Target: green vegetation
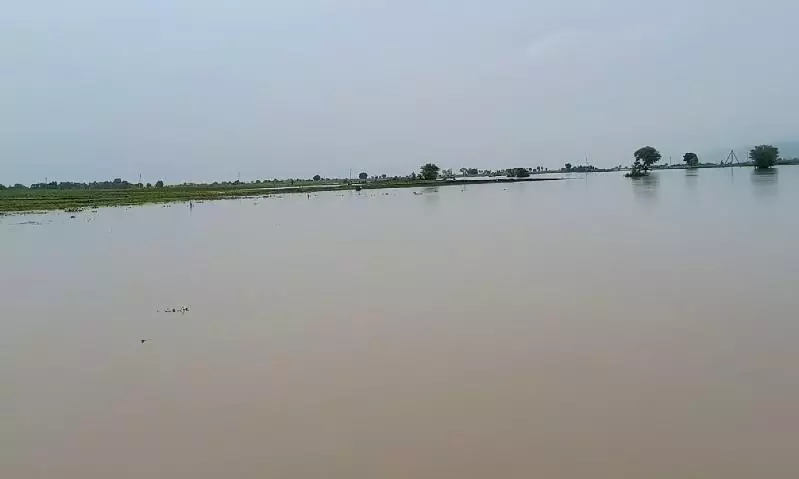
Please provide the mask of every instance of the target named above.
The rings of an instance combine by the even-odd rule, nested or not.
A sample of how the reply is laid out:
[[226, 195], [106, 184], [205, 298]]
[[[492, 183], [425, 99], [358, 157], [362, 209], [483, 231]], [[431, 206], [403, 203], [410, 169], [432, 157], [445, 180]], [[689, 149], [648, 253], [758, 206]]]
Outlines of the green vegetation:
[[425, 180], [435, 180], [438, 176], [440, 169], [436, 164], [428, 163], [421, 167], [421, 177]]
[[565, 170], [567, 171], [571, 171], [572, 169], [572, 164], [570, 163], [566, 163], [565, 166]]
[[557, 178], [535, 179], [530, 178], [440, 179], [426, 180], [415, 173], [405, 177], [389, 177], [385, 175], [362, 183], [353, 184], [347, 180], [336, 180], [325, 183], [297, 179], [256, 181], [247, 183], [239, 181], [207, 184], [164, 185], [161, 180], [153, 187], [123, 182], [111, 182], [95, 183], [105, 187], [92, 187], [90, 183], [77, 187], [71, 183], [48, 183], [46, 188], [35, 187], [29, 188], [20, 184], [7, 188], [0, 188], [0, 214], [7, 213], [32, 212], [51, 210], [64, 210], [73, 212], [101, 207], [121, 206], [176, 202], [203, 201], [249, 197], [266, 197], [284, 194], [332, 191], [430, 186], [551, 180]]
[[368, 179], [368, 175], [366, 172], [362, 172], [358, 175], [359, 179], [359, 180], [364, 181]]
[[761, 169], [765, 169], [770, 168], [777, 163], [779, 155], [779, 149], [771, 145], [760, 145], [753, 148], [749, 153], [749, 157], [756, 168]]
[[530, 172], [527, 168], [511, 168], [507, 170], [507, 177], [526, 178], [531, 176]]
[[699, 164], [699, 158], [697, 154], [692, 152], [688, 152], [684, 154], [683, 159], [687, 167], [692, 168], [696, 168]]
[[635, 160], [629, 172], [626, 176], [631, 177], [637, 177], [646, 176], [654, 164], [660, 161], [661, 155], [659, 151], [653, 147], [649, 146], [645, 146], [637, 150], [634, 154]]

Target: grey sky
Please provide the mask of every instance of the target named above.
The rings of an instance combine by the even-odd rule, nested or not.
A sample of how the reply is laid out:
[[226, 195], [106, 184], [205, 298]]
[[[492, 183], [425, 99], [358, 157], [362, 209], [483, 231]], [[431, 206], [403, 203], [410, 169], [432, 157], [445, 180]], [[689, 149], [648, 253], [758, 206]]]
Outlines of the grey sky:
[[222, 179], [294, 176], [342, 176], [349, 170], [392, 174], [407, 173], [429, 160], [446, 167], [558, 166], [567, 161], [580, 162], [586, 155], [600, 167], [628, 162], [635, 148], [652, 143], [667, 156], [721, 147], [796, 138], [799, 127], [799, 40], [795, 28], [799, 5], [795, 0], [728, 1], [530, 0], [460, 1], [252, 0], [141, 0], [121, 2], [102, 0], [26, 0], [3, 6], [0, 28], [0, 182], [103, 179], [120, 176], [133, 180], [141, 172], [147, 182], [163, 176], [168, 182]]

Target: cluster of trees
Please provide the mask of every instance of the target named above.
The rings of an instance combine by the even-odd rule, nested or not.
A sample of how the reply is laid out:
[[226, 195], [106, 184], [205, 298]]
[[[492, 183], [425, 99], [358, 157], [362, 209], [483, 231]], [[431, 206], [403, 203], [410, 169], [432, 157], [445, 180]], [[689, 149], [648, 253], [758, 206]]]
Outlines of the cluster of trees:
[[427, 163], [421, 167], [421, 178], [425, 180], [433, 180], [437, 179], [440, 169], [438, 165], [431, 163]]
[[597, 170], [596, 166], [590, 165], [579, 165], [575, 166], [570, 163], [565, 163], [564, 168], [561, 169], [561, 171], [570, 172], [592, 172]]
[[[660, 161], [661, 155], [658, 150], [650, 146], [646, 146], [637, 150], [634, 154], [635, 159], [628, 176], [633, 177], [646, 175], [653, 166]], [[749, 153], [749, 158], [753, 166], [759, 169], [770, 168], [779, 162], [779, 149], [772, 145], [758, 145], [751, 149]], [[700, 164], [700, 160], [697, 154], [693, 152], [686, 152], [683, 156], [683, 160], [687, 167], [692, 168], [697, 168]], [[569, 163], [566, 168], [569, 169]]]
[[530, 169], [526, 168], [509, 168], [506, 173], [508, 177], [525, 178], [530, 177], [531, 173]]
[[[444, 169], [433, 163], [427, 163], [421, 167], [419, 173], [413, 172], [410, 175], [402, 177], [389, 177], [385, 174], [371, 177], [372, 180], [388, 179], [396, 181], [403, 179], [410, 180], [414, 180], [421, 179], [430, 181], [442, 178], [451, 178], [456, 176], [451, 169]], [[549, 171], [546, 168], [540, 166], [533, 168], [525, 168], [521, 167], [495, 170], [480, 170], [476, 168], [461, 168], [458, 170], [462, 176], [505, 176], [521, 178], [529, 177], [534, 172], [540, 172]], [[365, 172], [361, 172], [358, 176], [358, 180], [365, 181], [370, 179], [369, 175]], [[318, 181], [316, 176], [313, 180]]]
[[777, 147], [770, 145], [759, 145], [750, 150], [749, 157], [755, 167], [760, 169], [769, 168], [775, 165], [779, 158], [779, 150]]

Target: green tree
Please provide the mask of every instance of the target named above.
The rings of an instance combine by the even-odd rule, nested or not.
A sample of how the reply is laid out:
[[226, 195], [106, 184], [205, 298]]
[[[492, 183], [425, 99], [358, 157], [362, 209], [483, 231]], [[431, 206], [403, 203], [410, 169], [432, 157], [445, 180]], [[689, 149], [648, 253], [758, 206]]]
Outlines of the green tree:
[[662, 156], [658, 150], [650, 146], [646, 146], [637, 150], [634, 154], [635, 160], [632, 167], [631, 176], [641, 176], [646, 175], [648, 171], [655, 163], [659, 162]]
[[367, 180], [368, 178], [368, 174], [365, 172], [360, 172], [358, 176], [360, 180]]
[[435, 180], [438, 176], [439, 170], [440, 172], [440, 167], [431, 163], [429, 163], [422, 166], [421, 171], [421, 177], [426, 180]]
[[155, 185], [156, 188], [162, 188], [164, 187], [164, 183], [163, 180], [158, 180]]
[[749, 156], [756, 168], [769, 168], [775, 165], [778, 159], [779, 154], [779, 150], [777, 147], [770, 145], [760, 145], [755, 147], [750, 151]]
[[572, 168], [572, 164], [570, 163], [566, 163], [565, 166], [566, 171], [570, 171]]
[[689, 167], [693, 167], [691, 168], [698, 166], [699, 163], [699, 159], [696, 153], [690, 152], [688, 152], [684, 154], [683, 160], [686, 164]]
[[524, 178], [529, 177], [530, 173], [528, 169], [524, 168], [512, 168], [507, 170], [507, 174], [509, 177]]
[[321, 176], [317, 174], [313, 176], [313, 181], [317, 181], [317, 182], [321, 180]]
[[148, 182], [146, 185], [146, 188], [152, 188], [152, 184]]

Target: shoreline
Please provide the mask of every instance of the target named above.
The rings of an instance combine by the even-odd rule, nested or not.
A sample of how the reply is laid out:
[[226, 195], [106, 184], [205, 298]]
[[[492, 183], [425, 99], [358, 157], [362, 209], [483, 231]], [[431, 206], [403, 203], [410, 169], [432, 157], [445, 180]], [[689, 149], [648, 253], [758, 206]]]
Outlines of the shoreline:
[[537, 178], [500, 178], [425, 180], [373, 181], [362, 183], [305, 184], [296, 186], [285, 186], [267, 187], [262, 183], [230, 186], [208, 185], [178, 185], [159, 188], [89, 189], [48, 189], [4, 190], [0, 192], [0, 215], [37, 214], [53, 211], [78, 212], [88, 209], [107, 207], [134, 206], [149, 204], [164, 204], [194, 201], [198, 202], [253, 197], [267, 197], [285, 194], [301, 194], [334, 191], [354, 191], [379, 189], [431, 187], [465, 185], [502, 184], [527, 182], [560, 181], [568, 178], [557, 177]]

